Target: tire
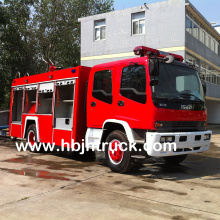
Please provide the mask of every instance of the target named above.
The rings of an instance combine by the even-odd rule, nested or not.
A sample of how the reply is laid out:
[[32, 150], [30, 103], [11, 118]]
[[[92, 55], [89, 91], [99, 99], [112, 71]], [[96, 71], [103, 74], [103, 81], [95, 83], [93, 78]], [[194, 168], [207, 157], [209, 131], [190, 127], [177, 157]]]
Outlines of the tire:
[[[105, 151], [105, 157], [107, 164], [109, 167], [113, 172], [122, 173], [126, 173], [130, 171], [132, 167], [133, 163], [132, 162], [131, 153], [129, 150], [123, 151], [120, 150], [118, 146], [120, 143], [125, 142], [127, 145], [128, 146], [122, 145], [123, 149], [126, 147], [128, 148], [129, 147], [129, 143], [126, 135], [124, 132], [117, 130], [112, 132], [108, 135], [108, 136], [106, 140], [107, 143], [110, 143], [106, 146]], [[113, 153], [110, 149], [112, 144], [112, 148], [113, 150], [116, 145], [118, 150]]]
[[41, 152], [41, 148], [39, 151], [35, 149], [33, 149], [35, 150], [31, 149], [30, 144], [33, 145], [35, 143], [39, 144], [38, 143], [37, 141], [36, 143], [37, 134], [36, 130], [36, 126], [33, 124], [29, 126], [27, 130], [26, 137], [27, 142], [29, 142], [28, 149], [30, 152], [36, 153], [40, 153]]
[[185, 155], [181, 155], [173, 156], [163, 157], [163, 158], [167, 164], [173, 165], [177, 165], [182, 162], [187, 158], [187, 154], [183, 154]]

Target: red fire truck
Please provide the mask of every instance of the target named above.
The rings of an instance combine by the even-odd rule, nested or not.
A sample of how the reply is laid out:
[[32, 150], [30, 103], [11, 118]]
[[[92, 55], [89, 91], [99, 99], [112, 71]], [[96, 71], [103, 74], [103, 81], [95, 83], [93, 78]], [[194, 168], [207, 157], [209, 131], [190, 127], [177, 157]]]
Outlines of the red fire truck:
[[[115, 172], [124, 173], [129, 171], [135, 163], [141, 162], [146, 156], [163, 157], [166, 162], [176, 164], [182, 162], [188, 154], [205, 151], [209, 149], [211, 138], [211, 131], [207, 131], [207, 115], [203, 85], [196, 70], [183, 62], [183, 57], [169, 53], [165, 53], [148, 47], [140, 46], [134, 49], [135, 55], [141, 55], [136, 58], [128, 59], [97, 65], [92, 68], [81, 66], [56, 71], [56, 67], [52, 66], [50, 72], [13, 79], [11, 94], [10, 117], [10, 135], [14, 137], [25, 138], [31, 143], [53, 143], [57, 146], [62, 146], [62, 139], [72, 147], [73, 142], [92, 144], [99, 146], [104, 142], [108, 143], [105, 149], [105, 155], [108, 166]], [[155, 149], [155, 143], [159, 143], [163, 146], [167, 143], [175, 143], [177, 150]], [[121, 143], [136, 144], [138, 151], [125, 150], [119, 147]], [[114, 147], [114, 151], [110, 150], [110, 145]]]

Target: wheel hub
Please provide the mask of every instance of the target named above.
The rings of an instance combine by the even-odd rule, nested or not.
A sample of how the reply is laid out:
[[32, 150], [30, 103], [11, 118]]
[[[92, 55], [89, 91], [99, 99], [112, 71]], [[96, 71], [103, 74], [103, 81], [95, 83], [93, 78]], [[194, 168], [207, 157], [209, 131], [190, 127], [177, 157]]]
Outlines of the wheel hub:
[[33, 131], [30, 131], [28, 137], [28, 142], [32, 145], [34, 145], [35, 141], [35, 135]]
[[123, 152], [120, 148], [120, 141], [116, 140], [114, 140], [110, 142], [109, 153], [110, 158], [115, 164], [119, 164], [122, 161], [123, 157]]

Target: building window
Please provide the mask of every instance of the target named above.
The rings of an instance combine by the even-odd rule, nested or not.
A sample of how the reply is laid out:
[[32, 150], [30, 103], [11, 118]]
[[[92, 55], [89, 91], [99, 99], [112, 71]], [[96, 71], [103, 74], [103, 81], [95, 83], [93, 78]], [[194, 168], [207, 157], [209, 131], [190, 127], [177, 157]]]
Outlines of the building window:
[[110, 70], [104, 70], [102, 71], [97, 71], [94, 76], [93, 88], [92, 95], [95, 98], [103, 102], [110, 104], [112, 104], [112, 74]]
[[200, 30], [200, 40], [204, 45], [205, 43], [205, 31], [201, 29]]
[[136, 35], [145, 34], [145, 12], [142, 12], [138, 13], [132, 14], [132, 35]]
[[101, 19], [103, 20], [99, 20], [95, 21], [95, 41], [101, 40], [105, 39], [106, 26], [106, 22], [105, 19]]
[[207, 33], [206, 35], [206, 46], [210, 48], [210, 42], [211, 38]]
[[186, 31], [190, 33], [191, 35], [192, 33], [192, 22], [190, 18], [188, 17], [186, 17]]
[[[194, 65], [196, 69], [199, 73], [201, 78], [208, 82], [213, 83], [219, 85], [220, 85], [220, 71], [209, 65], [202, 61], [200, 62], [199, 59], [196, 58], [187, 53], [186, 56], [186, 63], [190, 65]], [[199, 64], [200, 63], [201, 63], [200, 67]]]
[[219, 54], [219, 48], [218, 50], [219, 44], [219, 43], [215, 37], [207, 30], [197, 21], [196, 20], [192, 15], [188, 14], [187, 16], [186, 14], [186, 31], [192, 35], [197, 39], [199, 40], [210, 49], [214, 52], [214, 53]]
[[193, 26], [193, 36], [197, 39], [199, 39], [199, 29], [198, 25], [194, 23]]
[[215, 42], [215, 53], [218, 54], [219, 54], [219, 44], [216, 40]]
[[214, 53], [215, 51], [215, 42], [213, 38], [211, 38], [211, 49]]

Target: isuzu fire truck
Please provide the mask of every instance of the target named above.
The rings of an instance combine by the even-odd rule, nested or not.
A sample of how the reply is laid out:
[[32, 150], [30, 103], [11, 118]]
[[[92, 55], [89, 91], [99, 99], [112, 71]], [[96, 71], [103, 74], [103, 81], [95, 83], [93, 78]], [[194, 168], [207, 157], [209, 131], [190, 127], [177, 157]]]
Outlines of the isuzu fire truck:
[[[109, 143], [104, 150], [107, 163], [112, 171], [123, 173], [127, 172], [137, 163], [149, 156], [156, 157], [163, 157], [166, 163], [177, 164], [183, 161], [188, 154], [203, 152], [209, 149], [212, 131], [207, 131], [207, 115], [203, 85], [196, 70], [183, 62], [183, 57], [169, 53], [165, 53], [148, 47], [140, 46], [134, 49], [134, 53], [140, 57], [97, 65], [92, 68], [81, 66], [56, 71], [56, 67], [51, 65], [50, 72], [13, 79], [11, 94], [10, 117], [10, 136], [26, 139], [30, 143], [53, 143], [57, 146], [62, 146], [62, 139], [72, 147], [73, 142], [83, 143], [84, 139], [86, 144], [95, 144], [100, 147], [103, 142]], [[153, 147], [157, 142], [163, 146], [167, 143], [176, 143], [176, 150], [162, 148], [159, 150]], [[138, 151], [132, 151], [119, 147], [122, 142], [129, 144], [136, 144]], [[114, 152], [109, 148], [113, 145]]]

